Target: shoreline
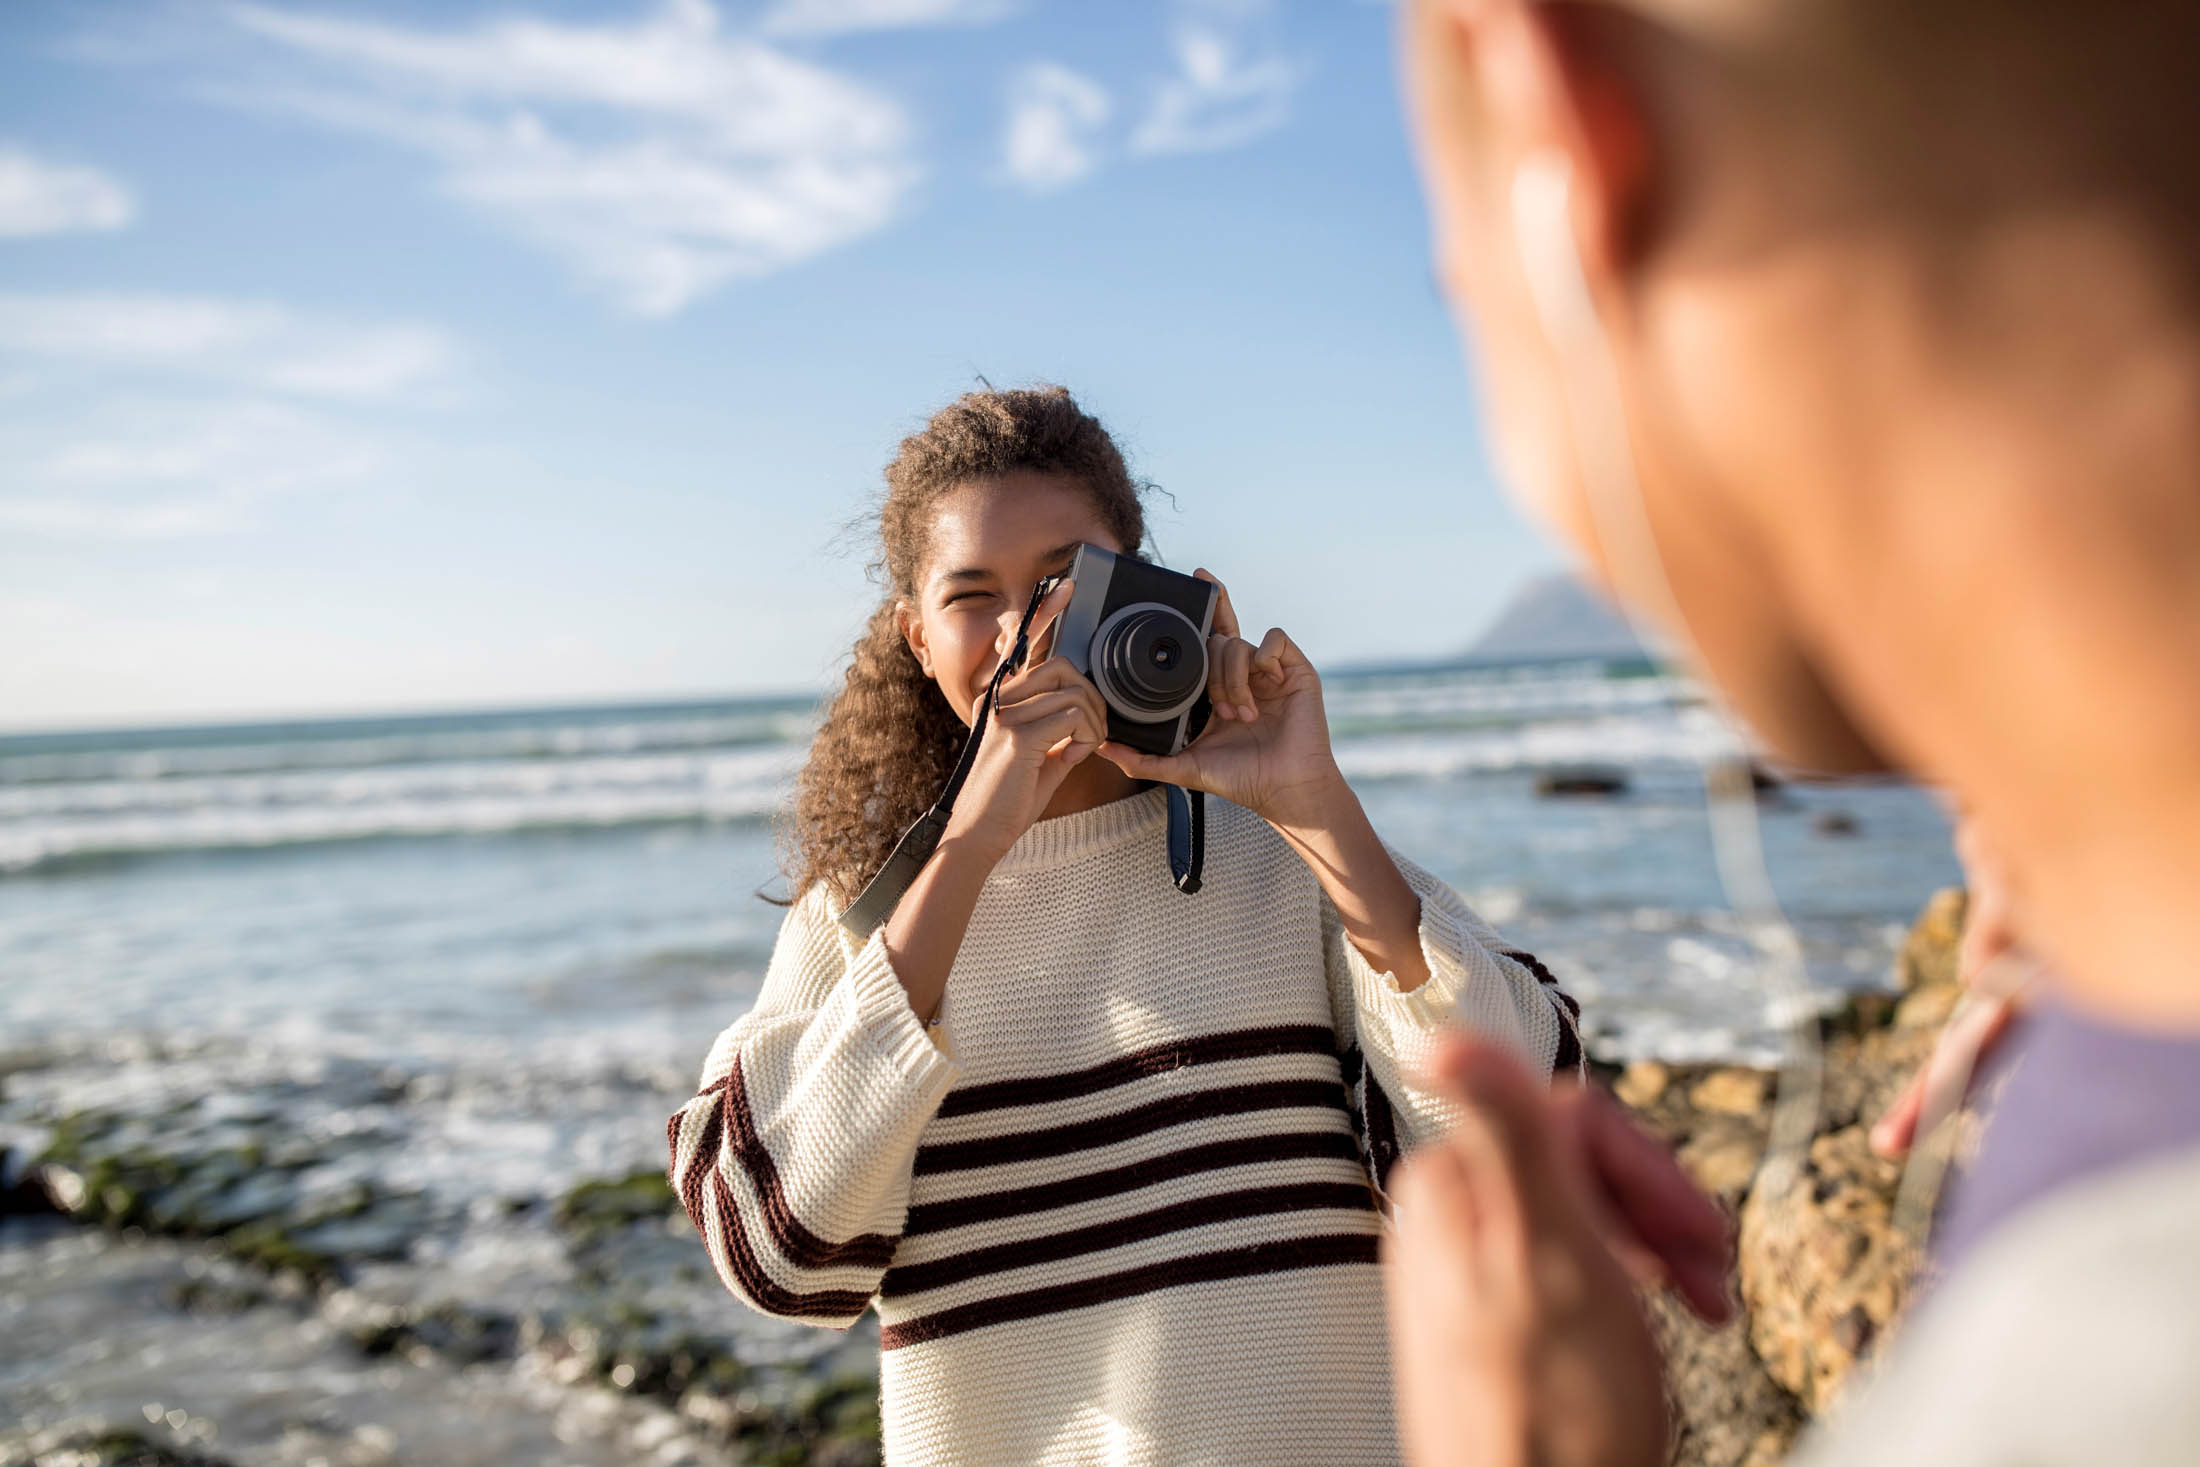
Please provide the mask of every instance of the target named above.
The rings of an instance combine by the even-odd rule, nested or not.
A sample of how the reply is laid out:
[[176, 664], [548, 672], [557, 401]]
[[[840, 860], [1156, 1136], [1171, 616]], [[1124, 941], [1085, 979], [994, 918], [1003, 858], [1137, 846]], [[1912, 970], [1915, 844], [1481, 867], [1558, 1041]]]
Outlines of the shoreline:
[[[49, 1332], [70, 1310], [92, 1330], [114, 1329], [118, 1300], [137, 1300], [132, 1324], [154, 1339], [253, 1339], [337, 1370], [397, 1370], [423, 1422], [515, 1406], [527, 1394], [592, 1420], [574, 1460], [860, 1464], [877, 1461], [874, 1347], [866, 1336], [765, 1338], [720, 1289], [681, 1209], [655, 1168], [582, 1179], [560, 1191], [452, 1200], [390, 1181], [375, 1154], [377, 1115], [420, 1099], [421, 1078], [363, 1066], [314, 1079], [315, 1102], [361, 1119], [358, 1129], [302, 1131], [288, 1108], [298, 1080], [255, 1078], [154, 1108], [59, 1114], [39, 1155], [0, 1159], [0, 1262], [34, 1270]], [[1953, 953], [1963, 914], [1960, 892], [1930, 900], [1897, 960], [1898, 992], [1860, 992], [1819, 1023], [1826, 1042], [1826, 1088], [1817, 1134], [1798, 1176], [1775, 1197], [1758, 1185], [1774, 1077], [1746, 1064], [1591, 1063], [1596, 1075], [1738, 1218], [1741, 1318], [1708, 1331], [1661, 1299], [1649, 1308], [1671, 1365], [1681, 1467], [1771, 1467], [1899, 1318], [1914, 1249], [1890, 1221], [1898, 1167], [1870, 1156], [1863, 1132], [1926, 1051], [1954, 999]], [[177, 1404], [190, 1390], [162, 1388], [138, 1403], [115, 1384], [103, 1406], [79, 1397], [0, 1437], [0, 1467], [226, 1467], [220, 1406]], [[418, 1457], [421, 1448], [363, 1426], [318, 1455], [366, 1467]], [[251, 1418], [261, 1405], [238, 1398], [230, 1410]], [[15, 1088], [10, 1063], [0, 1058], [0, 1086]], [[265, 1462], [266, 1441], [236, 1444]]]

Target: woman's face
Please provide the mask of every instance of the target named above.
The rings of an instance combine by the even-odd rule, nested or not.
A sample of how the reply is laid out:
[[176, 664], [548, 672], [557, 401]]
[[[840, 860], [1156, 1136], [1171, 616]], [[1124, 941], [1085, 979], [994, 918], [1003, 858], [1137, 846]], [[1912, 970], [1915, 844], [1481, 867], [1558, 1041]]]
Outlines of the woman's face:
[[1079, 543], [1091, 543], [1122, 554], [1125, 550], [1095, 508], [1091, 495], [1072, 481], [1046, 475], [1023, 473], [964, 484], [943, 497], [933, 519], [927, 557], [918, 570], [914, 601], [900, 605], [901, 630], [924, 670], [938, 684], [959, 717], [968, 726], [1002, 656], [1009, 649], [1036, 582], [1066, 569]]

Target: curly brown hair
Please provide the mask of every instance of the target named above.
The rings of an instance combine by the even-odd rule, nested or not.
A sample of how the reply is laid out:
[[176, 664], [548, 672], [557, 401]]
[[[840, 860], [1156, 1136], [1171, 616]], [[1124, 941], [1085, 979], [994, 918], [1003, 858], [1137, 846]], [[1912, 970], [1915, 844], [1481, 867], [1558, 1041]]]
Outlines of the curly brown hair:
[[821, 882], [839, 903], [850, 902], [885, 861], [899, 835], [935, 799], [951, 770], [967, 730], [935, 682], [925, 674], [901, 632], [896, 608], [915, 599], [938, 502], [960, 486], [1025, 473], [1059, 477], [1084, 488], [1121, 546], [1136, 554], [1145, 542], [1143, 485], [1131, 477], [1120, 450], [1099, 421], [1082, 410], [1065, 387], [1045, 385], [1024, 389], [969, 392], [935, 413], [922, 430], [904, 439], [885, 471], [886, 488], [877, 512], [879, 555], [869, 567], [886, 592], [855, 646], [844, 684], [828, 707], [796, 786], [791, 818], [783, 828], [784, 867], [797, 898]]

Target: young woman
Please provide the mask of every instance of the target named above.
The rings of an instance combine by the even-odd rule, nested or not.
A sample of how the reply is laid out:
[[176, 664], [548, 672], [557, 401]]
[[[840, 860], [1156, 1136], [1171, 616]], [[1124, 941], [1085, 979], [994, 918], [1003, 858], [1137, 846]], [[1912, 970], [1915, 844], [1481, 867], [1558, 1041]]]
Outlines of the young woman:
[[[1103, 428], [1059, 388], [968, 394], [900, 445], [879, 519], [888, 596], [872, 618], [799, 782], [789, 854], [795, 897], [756, 1007], [712, 1046], [697, 1097], [671, 1119], [671, 1174], [728, 1288], [757, 1310], [840, 1328], [879, 1311], [885, 1448], [893, 1464], [1396, 1462], [1373, 1196], [1399, 1151], [1444, 1125], [1448, 1111], [1417, 1082], [1415, 1061], [1443, 1025], [1460, 1022], [1511, 1047], [1539, 1072], [1579, 1064], [1572, 1006], [1533, 959], [1508, 950], [1453, 892], [1384, 848], [1331, 758], [1318, 676], [1280, 629], [1246, 642], [1224, 592], [1210, 649], [1213, 721], [1185, 754], [1157, 759], [1105, 742], [1105, 705], [1064, 659], [1039, 660], [1010, 676], [939, 849], [885, 925], [859, 944], [835, 920], [939, 791], [1039, 580], [1064, 570], [1080, 542], [1135, 554], [1145, 541], [1139, 489]], [[1204, 889], [1189, 898], [1173, 889], [1164, 852], [1165, 796], [1154, 780], [1211, 792]], [[1042, 627], [1069, 601], [1066, 583], [1038, 608]]]

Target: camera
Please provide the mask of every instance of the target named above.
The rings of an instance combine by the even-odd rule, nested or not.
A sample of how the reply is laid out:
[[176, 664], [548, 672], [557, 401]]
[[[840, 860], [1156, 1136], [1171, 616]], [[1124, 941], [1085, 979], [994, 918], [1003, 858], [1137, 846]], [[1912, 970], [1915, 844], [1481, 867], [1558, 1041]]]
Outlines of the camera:
[[1109, 739], [1157, 756], [1177, 753], [1199, 734], [1209, 718], [1207, 645], [1218, 595], [1214, 584], [1089, 544], [1080, 545], [1066, 574], [1076, 583], [1071, 601], [1058, 618], [1053, 649], [1095, 685], [1107, 706]]

